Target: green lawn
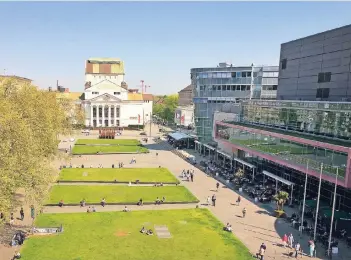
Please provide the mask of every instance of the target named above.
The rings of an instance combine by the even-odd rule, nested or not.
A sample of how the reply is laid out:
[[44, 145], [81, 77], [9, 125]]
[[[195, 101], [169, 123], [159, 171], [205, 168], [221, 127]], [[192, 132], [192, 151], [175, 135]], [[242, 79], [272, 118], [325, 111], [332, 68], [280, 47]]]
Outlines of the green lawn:
[[112, 181], [116, 180], [122, 182], [126, 182], [138, 180], [141, 182], [164, 182], [162, 183], [170, 182], [179, 183], [176, 177], [166, 168], [63, 168], [60, 173], [59, 180], [63, 180], [84, 181]]
[[126, 146], [104, 145], [98, 146], [100, 145], [75, 145], [73, 148], [72, 152], [74, 155], [83, 154], [97, 154], [98, 152], [105, 153], [136, 153], [138, 152], [143, 153], [147, 153], [148, 149], [144, 147], [138, 146]]
[[261, 142], [257, 140], [245, 140], [241, 139], [231, 138], [230, 141], [231, 142], [235, 144], [236, 143], [240, 145], [248, 146], [255, 149], [256, 150], [264, 152], [273, 153], [275, 154], [284, 152], [288, 152], [291, 154], [309, 154], [313, 153], [313, 150], [291, 145], [279, 144], [270, 143], [263, 141]]
[[130, 145], [135, 146], [140, 144], [140, 141], [135, 139], [78, 139], [75, 144], [78, 145], [95, 145], [101, 144], [120, 145], [125, 145], [123, 146]]
[[62, 199], [66, 204], [74, 203], [78, 203], [84, 198], [87, 203], [100, 203], [101, 199], [105, 198], [107, 203], [137, 203], [141, 197], [144, 202], [154, 202], [158, 196], [161, 199], [164, 195], [167, 202], [196, 202], [198, 201], [192, 193], [183, 186], [165, 186], [161, 187], [145, 186], [139, 186], [115, 185], [100, 186], [82, 185], [56, 185], [52, 187], [49, 200], [46, 202], [49, 204], [57, 204]]
[[[41, 260], [45, 259], [56, 260], [113, 260], [117, 259], [140, 260], [150, 259], [155, 260], [212, 260], [216, 259], [227, 260], [248, 260], [253, 259], [247, 248], [231, 233], [223, 231], [223, 225], [206, 209], [189, 209], [185, 210], [173, 210], [151, 211], [118, 212], [59, 214], [41, 214], [36, 221], [36, 226], [43, 227], [51, 227], [63, 225], [64, 232], [56, 235], [32, 237], [26, 240], [21, 250], [22, 260]], [[140, 227], [150, 228], [155, 232], [154, 225], [166, 225], [173, 237], [169, 239], [159, 239], [157, 235], [149, 236], [139, 233]]]

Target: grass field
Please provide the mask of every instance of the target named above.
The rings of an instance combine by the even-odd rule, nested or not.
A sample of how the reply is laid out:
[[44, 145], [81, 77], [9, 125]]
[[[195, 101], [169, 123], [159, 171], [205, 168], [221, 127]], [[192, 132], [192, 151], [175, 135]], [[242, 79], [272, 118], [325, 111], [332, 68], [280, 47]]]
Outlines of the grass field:
[[118, 145], [122, 145], [126, 146], [128, 145], [135, 146], [140, 144], [140, 141], [135, 139], [78, 139], [75, 144], [78, 145], [94, 145], [103, 144]]
[[113, 181], [115, 180], [123, 182], [128, 181], [126, 182], [138, 180], [141, 182], [171, 182], [180, 183], [177, 179], [168, 169], [164, 168], [63, 168], [60, 173], [59, 180], [88, 181]]
[[308, 149], [291, 145], [277, 144], [271, 144], [262, 141], [262, 143], [256, 140], [245, 140], [232, 138], [231, 137], [230, 142], [239, 144], [240, 145], [249, 146], [257, 150], [264, 152], [275, 153], [275, 154], [284, 152], [288, 152], [291, 154], [310, 154], [314, 152], [310, 149]]
[[[223, 225], [206, 209], [189, 209], [183, 210], [148, 211], [119, 212], [60, 214], [41, 214], [36, 221], [36, 226], [43, 227], [51, 227], [63, 225], [64, 232], [56, 235], [32, 237], [25, 241], [21, 251], [22, 260], [42, 260], [46, 259], [55, 260], [112, 260], [117, 259], [140, 260], [148, 259], [157, 260], [212, 260], [216, 259], [227, 260], [237, 259], [242, 260], [253, 259], [247, 248], [231, 233], [223, 231]], [[139, 233], [140, 227], [150, 228], [155, 232], [154, 225], [166, 225], [173, 237], [169, 239], [160, 239], [156, 235], [150, 236]]]
[[102, 186], [80, 185], [56, 185], [52, 187], [49, 200], [46, 202], [49, 204], [57, 204], [62, 199], [66, 204], [74, 203], [78, 203], [84, 198], [87, 203], [100, 203], [101, 199], [105, 198], [107, 203], [137, 203], [141, 197], [144, 202], [154, 202], [158, 196], [161, 199], [164, 195], [167, 202], [196, 202], [198, 201], [192, 193], [183, 186], [165, 186], [161, 187], [143, 186], [128, 186], [114, 185]]
[[96, 145], [75, 145], [73, 148], [72, 152], [74, 155], [83, 154], [97, 154], [98, 152], [103, 153], [138, 153], [136, 152], [143, 153], [147, 153], [148, 149], [144, 147], [139, 146], [135, 146], [129, 145], [125, 146], [119, 145], [121, 146], [111, 145], [100, 145], [102, 146]]

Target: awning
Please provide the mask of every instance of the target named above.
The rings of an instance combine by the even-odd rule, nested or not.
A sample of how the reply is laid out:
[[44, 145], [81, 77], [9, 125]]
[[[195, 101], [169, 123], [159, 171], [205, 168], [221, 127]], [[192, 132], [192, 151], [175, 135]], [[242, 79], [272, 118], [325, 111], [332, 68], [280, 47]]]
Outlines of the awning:
[[[336, 219], [351, 220], [351, 214], [343, 211], [336, 211], [335, 209], [334, 214], [334, 218]], [[332, 214], [332, 209], [330, 208], [326, 208], [322, 210], [322, 215], [323, 213], [326, 217], [331, 218]]]
[[217, 150], [217, 152], [226, 157], [229, 159], [231, 159], [233, 158], [229, 155], [223, 152]]
[[191, 137], [183, 133], [177, 132], [173, 133], [170, 133], [169, 136], [174, 139], [178, 141], [179, 140], [184, 139], [191, 138]]
[[[310, 208], [315, 209], [317, 206], [317, 200], [306, 200], [305, 203], [306, 206]], [[325, 202], [320, 200], [319, 205], [320, 208], [327, 208], [330, 206]]]
[[245, 165], [250, 168], [255, 168], [257, 167], [244, 161], [237, 158], [234, 158], [234, 160], [244, 165]]
[[215, 150], [216, 149], [210, 146], [205, 144], [203, 144], [205, 147], [211, 150]]
[[287, 185], [292, 186], [295, 184], [278, 176], [266, 171], [261, 172], [265, 175], [270, 177], [278, 181]]

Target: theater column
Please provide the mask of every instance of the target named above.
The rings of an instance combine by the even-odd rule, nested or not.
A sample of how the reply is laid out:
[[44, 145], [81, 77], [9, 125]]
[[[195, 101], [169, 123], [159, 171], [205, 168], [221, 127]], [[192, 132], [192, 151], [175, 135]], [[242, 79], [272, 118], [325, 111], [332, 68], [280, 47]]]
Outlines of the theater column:
[[111, 105], [108, 105], [108, 122], [107, 126], [111, 126]]
[[93, 127], [94, 126], [93, 121], [93, 106], [94, 105], [90, 104], [90, 127]]

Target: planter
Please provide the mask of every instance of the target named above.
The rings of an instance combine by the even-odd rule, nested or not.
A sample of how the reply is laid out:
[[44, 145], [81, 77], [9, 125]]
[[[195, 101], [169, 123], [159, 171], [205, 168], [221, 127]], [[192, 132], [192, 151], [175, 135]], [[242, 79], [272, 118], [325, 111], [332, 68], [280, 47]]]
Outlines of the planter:
[[275, 210], [274, 212], [274, 216], [278, 218], [286, 218], [287, 216], [288, 215], [284, 212], [286, 211], [280, 210]]

